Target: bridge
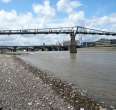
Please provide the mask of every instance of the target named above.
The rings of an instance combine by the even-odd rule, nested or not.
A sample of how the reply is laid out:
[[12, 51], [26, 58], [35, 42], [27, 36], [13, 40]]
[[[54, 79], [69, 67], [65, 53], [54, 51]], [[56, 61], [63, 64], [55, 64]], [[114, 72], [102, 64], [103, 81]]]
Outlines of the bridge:
[[75, 39], [76, 35], [82, 34], [85, 35], [101, 35], [112, 36], [116, 36], [116, 32], [109, 32], [100, 30], [92, 29], [84, 27], [79, 26], [76, 26], [72, 27], [67, 27], [51, 28], [35, 29], [27, 29], [11, 30], [0, 30], [0, 35], [9, 35], [22, 34], [20, 35], [29, 34], [33, 34], [31, 35], [40, 34], [61, 34], [70, 35], [70, 40], [71, 38], [70, 43], [70, 53], [77, 53], [76, 43]]
[[43, 51], [47, 50], [45, 51], [55, 51], [53, 50], [57, 51], [61, 51], [64, 50], [62, 51], [68, 50], [68, 46], [56, 45], [42, 45], [36, 46], [38, 45], [34, 45], [30, 46], [32, 45], [24, 46], [20, 46], [16, 45], [18, 46], [0, 46], [0, 53], [5, 53], [7, 51], [12, 52], [16, 52], [17, 50], [20, 51], [39, 51], [39, 50]]

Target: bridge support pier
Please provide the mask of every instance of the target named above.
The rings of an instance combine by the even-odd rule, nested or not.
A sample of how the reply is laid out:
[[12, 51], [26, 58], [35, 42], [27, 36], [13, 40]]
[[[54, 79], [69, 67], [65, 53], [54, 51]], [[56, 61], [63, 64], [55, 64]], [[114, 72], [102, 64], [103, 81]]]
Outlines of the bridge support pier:
[[14, 52], [16, 52], [17, 48], [18, 47], [14, 46], [13, 51]]
[[71, 39], [70, 44], [70, 53], [77, 53], [76, 42], [75, 38], [75, 34], [73, 33], [71, 33], [70, 36]]

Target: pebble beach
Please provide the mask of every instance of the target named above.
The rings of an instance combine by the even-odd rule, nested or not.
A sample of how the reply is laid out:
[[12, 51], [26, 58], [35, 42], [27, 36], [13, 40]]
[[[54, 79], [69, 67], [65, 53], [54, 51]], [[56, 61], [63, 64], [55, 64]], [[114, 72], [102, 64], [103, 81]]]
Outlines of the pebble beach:
[[105, 105], [102, 105], [98, 103], [92, 99], [87, 97], [86, 94], [79, 89], [72, 86], [72, 84], [66, 82], [56, 78], [56, 77], [48, 75], [47, 73], [40, 70], [28, 64], [16, 57], [11, 55], [0, 55], [0, 110], [107, 110], [105, 107]]

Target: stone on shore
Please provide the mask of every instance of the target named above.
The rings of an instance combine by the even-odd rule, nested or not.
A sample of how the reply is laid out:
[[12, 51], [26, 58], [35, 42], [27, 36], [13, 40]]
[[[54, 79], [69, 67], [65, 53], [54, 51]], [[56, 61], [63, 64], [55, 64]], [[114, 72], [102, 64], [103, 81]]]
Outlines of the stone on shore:
[[11, 56], [4, 55], [0, 55], [0, 110], [74, 110], [74, 109], [70, 104], [66, 102], [52, 90], [50, 86], [44, 83], [43, 82], [39, 77], [35, 77], [32, 72], [31, 72], [18, 62]]

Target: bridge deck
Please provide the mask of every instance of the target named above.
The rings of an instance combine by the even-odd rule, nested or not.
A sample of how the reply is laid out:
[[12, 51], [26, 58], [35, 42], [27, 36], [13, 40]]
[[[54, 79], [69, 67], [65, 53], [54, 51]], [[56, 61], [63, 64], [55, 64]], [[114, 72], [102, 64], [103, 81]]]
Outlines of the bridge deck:
[[20, 35], [27, 34], [74, 34], [74, 35], [78, 34], [89, 35], [107, 35], [116, 36], [116, 32], [110, 32], [99, 30], [82, 27], [78, 26], [76, 27], [65, 27], [55, 28], [51, 28], [37, 29], [24, 29], [20, 30], [22, 29], [16, 30], [0, 30], [0, 35], [9, 35], [22, 34]]

